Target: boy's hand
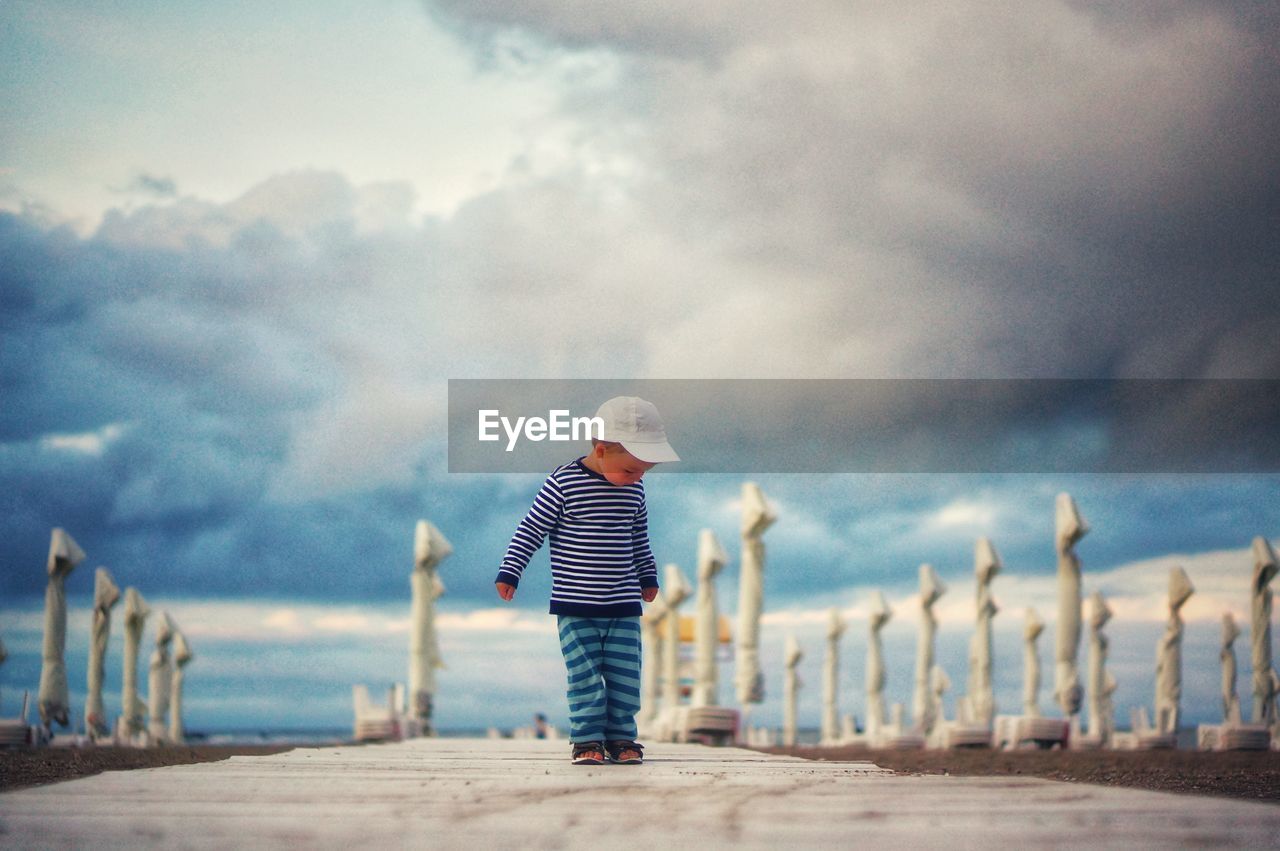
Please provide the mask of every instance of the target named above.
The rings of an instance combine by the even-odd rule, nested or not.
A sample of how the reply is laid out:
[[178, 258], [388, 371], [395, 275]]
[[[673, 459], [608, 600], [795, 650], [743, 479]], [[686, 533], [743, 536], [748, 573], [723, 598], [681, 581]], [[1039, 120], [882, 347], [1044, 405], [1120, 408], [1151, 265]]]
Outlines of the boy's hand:
[[649, 587], [645, 588], [642, 588], [642, 597], [645, 602], [653, 602], [657, 595], [659, 589], [656, 587]]
[[509, 584], [501, 582], [497, 582], [495, 585], [499, 596], [505, 601], [509, 601], [513, 599], [516, 589], [515, 587]]

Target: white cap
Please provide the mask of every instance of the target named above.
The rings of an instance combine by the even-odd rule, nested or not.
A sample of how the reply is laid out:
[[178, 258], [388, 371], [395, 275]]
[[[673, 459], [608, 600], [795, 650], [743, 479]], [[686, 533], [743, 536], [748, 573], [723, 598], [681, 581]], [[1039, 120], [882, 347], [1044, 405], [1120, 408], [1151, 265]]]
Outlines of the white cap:
[[680, 461], [679, 457], [668, 443], [661, 417], [653, 404], [637, 397], [620, 396], [611, 399], [602, 404], [595, 415], [603, 420], [602, 440], [619, 443], [635, 458], [648, 463], [657, 463]]

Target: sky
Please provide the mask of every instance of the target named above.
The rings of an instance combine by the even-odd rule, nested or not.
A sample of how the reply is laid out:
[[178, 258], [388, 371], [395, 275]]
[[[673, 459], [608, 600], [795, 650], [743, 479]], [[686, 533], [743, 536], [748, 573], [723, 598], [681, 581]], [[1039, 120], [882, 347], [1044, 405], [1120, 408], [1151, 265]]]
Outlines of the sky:
[[[441, 726], [517, 725], [542, 710], [564, 726], [559, 660], [546, 610], [546, 554], [540, 554], [514, 603], [500, 607], [491, 585], [498, 561], [542, 477], [447, 472], [448, 378], [698, 378], [1279, 379], [1280, 179], [1280, 12], [1269, 2], [859, 2], [628, 4], [381, 0], [377, 3], [5, 3], [0, 10], [0, 477], [0, 713], [38, 682], [40, 614], [50, 528], [65, 527], [90, 556], [69, 579], [72, 705], [81, 706], [93, 567], [106, 566], [184, 628], [197, 658], [187, 673], [189, 728], [343, 726], [351, 721], [350, 685], [404, 680], [413, 524], [428, 517], [456, 546], [443, 569]], [[917, 567], [931, 562], [950, 587], [938, 654], [961, 691], [971, 614], [973, 541], [989, 536], [1006, 564], [995, 586], [1000, 709], [1018, 708], [1023, 607], [1053, 623], [1053, 497], [1070, 491], [1093, 529], [1080, 545], [1086, 590], [1108, 594], [1119, 720], [1150, 698], [1168, 568], [1181, 563], [1199, 591], [1187, 608], [1187, 718], [1218, 718], [1218, 628], [1223, 609], [1246, 613], [1252, 538], [1280, 536], [1277, 475], [960, 474], [757, 475], [781, 518], [768, 534], [765, 722], [778, 721], [783, 636], [794, 629], [806, 647], [802, 710], [815, 726], [824, 611], [836, 605], [856, 619], [845, 641], [845, 705], [858, 713], [869, 595], [882, 588], [897, 611], [888, 637], [890, 695], [909, 702]], [[720, 582], [724, 610], [735, 610], [739, 476], [671, 472], [647, 478], [654, 553], [692, 572], [698, 529], [713, 528], [735, 557]], [[716, 422], [671, 423], [672, 436], [711, 433]], [[1241, 696], [1248, 697], [1247, 631], [1240, 641]]]

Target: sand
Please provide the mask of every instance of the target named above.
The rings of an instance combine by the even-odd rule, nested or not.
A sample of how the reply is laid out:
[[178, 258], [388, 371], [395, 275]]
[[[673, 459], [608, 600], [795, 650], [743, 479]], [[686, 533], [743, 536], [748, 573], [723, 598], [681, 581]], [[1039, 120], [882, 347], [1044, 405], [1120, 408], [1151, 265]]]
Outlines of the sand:
[[1231, 798], [1280, 804], [1280, 752], [1120, 751], [996, 751], [980, 749], [901, 751], [873, 750], [862, 747], [801, 747], [789, 748], [759, 748], [762, 752], [794, 755], [809, 759], [832, 761], [867, 760], [901, 774], [946, 774], [958, 776], [1004, 776], [1019, 775], [1064, 781]]
[[254, 755], [273, 754], [291, 750], [292, 746], [222, 746], [199, 745], [148, 749], [109, 747], [55, 747], [0, 750], [0, 791], [52, 783], [97, 774], [104, 771], [146, 768], [223, 760], [235, 755]]

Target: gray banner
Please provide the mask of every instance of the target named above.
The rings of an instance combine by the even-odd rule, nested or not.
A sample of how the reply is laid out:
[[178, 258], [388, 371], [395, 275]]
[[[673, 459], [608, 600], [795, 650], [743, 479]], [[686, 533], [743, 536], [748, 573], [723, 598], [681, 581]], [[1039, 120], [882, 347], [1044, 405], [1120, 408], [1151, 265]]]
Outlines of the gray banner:
[[448, 383], [448, 452], [450, 473], [542, 473], [589, 450], [582, 421], [575, 440], [573, 418], [591, 418], [602, 401], [617, 395], [637, 395], [654, 403], [662, 414], [670, 442], [683, 460], [658, 467], [654, 472], [727, 473], [1209, 473], [1280, 472], [1280, 380], [820, 379], [450, 379]]

